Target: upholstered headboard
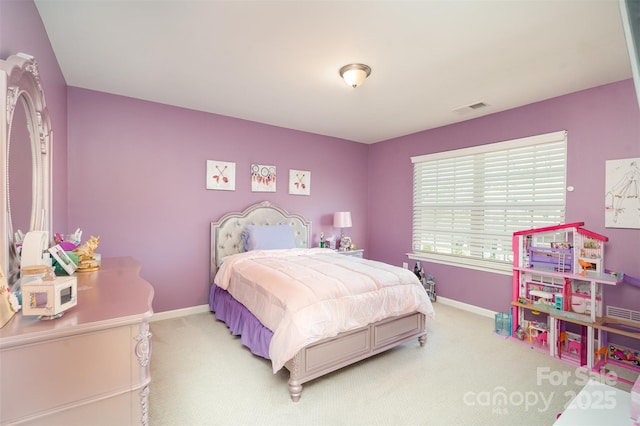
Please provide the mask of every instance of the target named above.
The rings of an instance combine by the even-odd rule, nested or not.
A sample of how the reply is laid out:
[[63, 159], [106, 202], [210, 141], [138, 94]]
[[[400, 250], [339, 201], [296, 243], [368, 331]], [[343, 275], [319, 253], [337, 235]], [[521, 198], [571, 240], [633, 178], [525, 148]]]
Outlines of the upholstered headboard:
[[217, 221], [211, 223], [211, 252], [210, 281], [213, 282], [218, 266], [225, 256], [238, 253], [243, 250], [241, 235], [246, 225], [281, 225], [288, 224], [292, 229], [295, 241], [296, 247], [305, 248], [310, 247], [311, 235], [311, 223], [301, 216], [296, 214], [290, 214], [285, 210], [265, 201], [250, 206], [242, 212], [231, 212], [224, 215]]

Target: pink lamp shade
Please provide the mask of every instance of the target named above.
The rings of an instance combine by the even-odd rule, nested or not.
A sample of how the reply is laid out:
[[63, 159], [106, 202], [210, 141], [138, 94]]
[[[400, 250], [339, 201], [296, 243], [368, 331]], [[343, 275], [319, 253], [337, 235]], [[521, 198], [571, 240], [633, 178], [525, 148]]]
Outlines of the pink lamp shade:
[[334, 215], [333, 226], [336, 228], [347, 228], [352, 227], [352, 223], [351, 214], [350, 212], [335, 212]]
[[351, 245], [351, 238], [344, 236], [344, 228], [352, 227], [352, 221], [350, 212], [336, 212], [334, 215], [333, 227], [337, 228], [341, 228], [340, 249], [341, 251], [348, 250]]

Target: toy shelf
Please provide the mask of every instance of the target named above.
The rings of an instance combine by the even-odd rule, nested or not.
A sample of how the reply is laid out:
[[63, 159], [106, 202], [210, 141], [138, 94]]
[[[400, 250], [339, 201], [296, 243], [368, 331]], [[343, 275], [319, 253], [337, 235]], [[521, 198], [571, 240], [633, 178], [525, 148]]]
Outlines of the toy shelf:
[[[636, 323], [635, 324], [630, 322], [621, 320], [616, 318], [602, 317], [593, 325], [594, 327], [607, 332], [624, 336], [640, 340], [640, 325]], [[626, 330], [624, 329], [616, 326], [616, 325], [625, 327], [637, 330], [635, 331]]]
[[[512, 302], [511, 304], [514, 306], [550, 315], [552, 317], [579, 325], [591, 327], [604, 331], [640, 340], [640, 325], [632, 322], [621, 320], [617, 318], [603, 317], [598, 317], [595, 322], [585, 321], [578, 318], [574, 318], [561, 315], [558, 315], [558, 310], [543, 305], [527, 303]], [[629, 331], [615, 325], [624, 327], [637, 329], [637, 331]]]
[[553, 309], [552, 307], [538, 303], [524, 303], [515, 301], [510, 303], [512, 306], [522, 308], [541, 313], [550, 314]]
[[554, 295], [553, 293], [543, 291], [535, 290], [531, 290], [529, 293], [530, 295], [538, 297], [545, 299], [553, 299]]
[[[615, 334], [625, 336], [636, 340], [640, 340], [640, 322], [630, 319], [620, 318], [618, 311], [626, 311], [622, 308], [616, 308], [609, 306], [607, 308], [607, 314], [615, 315], [615, 317], [608, 316], [600, 318], [596, 327], [600, 332], [600, 336], [602, 348], [607, 354], [599, 358], [593, 366], [593, 371], [602, 371], [608, 363], [636, 372], [640, 372], [640, 353], [636, 350], [625, 348], [619, 345], [608, 343], [608, 334]], [[616, 380], [632, 385], [635, 383], [620, 376]], [[637, 317], [640, 313], [637, 311], [626, 310], [632, 316]], [[640, 380], [640, 375], [639, 377], [636, 381]]]
[[514, 266], [513, 269], [521, 272], [547, 276], [552, 277], [565, 278], [583, 281], [592, 281], [599, 284], [616, 285], [621, 283], [624, 279], [624, 274], [620, 273], [613, 275], [609, 273], [603, 273], [588, 271], [583, 275], [579, 273], [572, 273], [560, 272], [544, 268], [535, 268]]

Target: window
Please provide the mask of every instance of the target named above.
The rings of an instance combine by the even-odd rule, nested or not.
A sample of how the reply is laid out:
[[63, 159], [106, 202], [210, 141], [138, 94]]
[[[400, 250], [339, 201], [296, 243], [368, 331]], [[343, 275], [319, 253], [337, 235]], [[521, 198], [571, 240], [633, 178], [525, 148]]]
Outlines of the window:
[[413, 252], [411, 258], [469, 267], [483, 270], [512, 272], [512, 234], [516, 231], [564, 223], [566, 172], [566, 130], [526, 138], [463, 149], [426, 155], [411, 158], [414, 168], [413, 209]]

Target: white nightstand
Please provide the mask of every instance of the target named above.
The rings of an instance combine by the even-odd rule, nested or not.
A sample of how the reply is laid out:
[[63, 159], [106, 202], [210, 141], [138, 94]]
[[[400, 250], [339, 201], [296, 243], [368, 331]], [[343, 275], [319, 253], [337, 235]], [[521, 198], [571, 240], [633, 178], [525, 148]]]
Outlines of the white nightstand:
[[345, 255], [354, 257], [363, 258], [364, 256], [364, 249], [357, 249], [355, 250], [337, 251], [337, 253]]

